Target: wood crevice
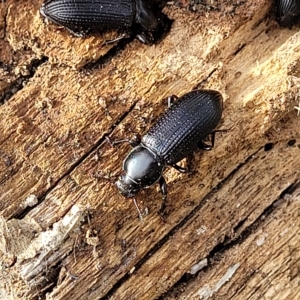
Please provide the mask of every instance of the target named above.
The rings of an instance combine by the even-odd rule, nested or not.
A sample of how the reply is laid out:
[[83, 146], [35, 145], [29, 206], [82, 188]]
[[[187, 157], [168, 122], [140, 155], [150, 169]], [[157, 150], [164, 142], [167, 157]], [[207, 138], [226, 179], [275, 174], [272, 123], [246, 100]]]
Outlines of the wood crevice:
[[37, 59], [33, 58], [27, 68], [29, 72], [29, 74], [24, 76], [20, 76], [13, 81], [9, 86], [4, 89], [3, 94], [0, 98], [0, 106], [9, 101], [14, 95], [15, 94], [24, 88], [30, 79], [34, 77], [36, 70], [41, 66], [48, 61], [48, 58], [45, 56], [39, 59]]
[[4, 24], [3, 25], [3, 35], [0, 37], [4, 40], [6, 39], [7, 31], [7, 22], [8, 12], [9, 8], [8, 10], [8, 5], [6, 5], [5, 8], [5, 12], [3, 20]]
[[119, 41], [119, 42], [109, 50], [105, 54], [95, 61], [94, 62], [90, 62], [85, 65], [84, 65], [78, 70], [90, 70], [99, 69], [103, 67], [103, 66], [107, 64], [115, 57], [125, 49], [128, 44], [134, 40], [134, 39], [135, 38], [131, 37]]

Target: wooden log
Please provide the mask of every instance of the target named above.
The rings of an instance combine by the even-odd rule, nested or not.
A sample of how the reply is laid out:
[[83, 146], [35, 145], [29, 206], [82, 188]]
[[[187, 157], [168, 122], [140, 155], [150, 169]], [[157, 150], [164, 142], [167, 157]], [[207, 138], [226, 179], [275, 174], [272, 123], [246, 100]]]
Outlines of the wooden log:
[[[126, 44], [114, 57], [102, 44], [111, 34], [90, 37], [84, 40], [72, 37], [66, 30], [58, 31], [55, 25], [45, 25], [37, 12], [42, 1], [10, 1], [0, 4], [4, 33], [1, 42], [19, 53], [30, 50], [25, 66], [29, 66], [35, 59], [39, 62], [25, 85], [0, 107], [0, 170], [1, 248], [5, 279], [1, 283], [1, 295], [18, 299], [158, 299], [187, 299], [212, 296], [224, 299], [269, 296], [277, 286], [285, 267], [275, 254], [282, 249], [284, 260], [291, 256], [287, 242], [292, 237], [294, 250], [299, 246], [297, 231], [297, 201], [292, 201], [290, 222], [296, 225], [276, 243], [267, 239], [283, 231], [275, 230], [279, 223], [272, 220], [273, 214], [286, 220], [288, 210], [286, 197], [277, 205], [282, 193], [299, 181], [299, 130], [300, 120], [294, 107], [298, 106], [299, 84], [300, 33], [297, 28], [281, 29], [268, 14], [272, 3], [261, 0], [242, 2], [236, 6], [229, 2], [219, 11], [212, 11], [204, 15], [169, 5], [165, 11], [174, 21], [171, 31], [158, 45], [148, 47], [136, 41]], [[130, 146], [112, 148], [104, 137], [118, 139], [146, 131], [166, 106], [165, 98], [171, 94], [181, 95], [194, 88], [213, 88], [221, 91], [226, 101], [221, 127], [230, 131], [217, 136], [215, 149], [208, 153], [195, 153], [192, 174], [182, 175], [171, 169], [165, 172], [169, 190], [167, 223], [162, 222], [157, 213], [162, 198], [155, 188], [145, 190], [137, 198], [139, 205], [150, 213], [140, 222], [133, 204], [120, 196], [111, 181], [121, 170], [122, 162]], [[294, 287], [281, 293], [288, 299], [300, 294], [295, 279], [286, 277], [284, 282]], [[195, 264], [206, 258], [209, 265], [195, 276], [187, 275]], [[256, 268], [268, 277], [258, 290], [252, 284], [257, 281]], [[5, 95], [12, 84], [7, 81], [1, 89]], [[89, 65], [106, 54], [105, 62]], [[261, 246], [254, 243], [262, 236], [266, 237]], [[271, 249], [262, 259], [260, 249]], [[8, 59], [7, 52], [1, 52], [2, 60]], [[270, 272], [276, 263], [277, 273]]]

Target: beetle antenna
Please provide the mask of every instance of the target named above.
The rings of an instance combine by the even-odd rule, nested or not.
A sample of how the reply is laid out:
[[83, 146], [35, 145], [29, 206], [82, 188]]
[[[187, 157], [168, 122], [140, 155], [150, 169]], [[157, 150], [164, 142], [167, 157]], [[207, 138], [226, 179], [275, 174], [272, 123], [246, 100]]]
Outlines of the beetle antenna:
[[92, 177], [99, 180], [100, 179], [108, 181], [109, 183], [114, 185], [118, 177], [120, 176], [121, 172], [118, 173], [113, 175], [109, 172], [105, 173], [100, 172], [102, 173], [93, 174]]
[[137, 202], [135, 198], [132, 198], [134, 204], [138, 212], [140, 220], [143, 221], [143, 217], [141, 212], [138, 206]]

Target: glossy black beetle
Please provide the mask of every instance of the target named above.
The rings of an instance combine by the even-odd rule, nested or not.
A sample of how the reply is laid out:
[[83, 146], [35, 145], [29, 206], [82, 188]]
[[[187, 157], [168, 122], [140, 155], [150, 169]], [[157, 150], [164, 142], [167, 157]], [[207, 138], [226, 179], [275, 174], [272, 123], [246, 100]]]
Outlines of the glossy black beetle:
[[161, 37], [163, 33], [169, 29], [171, 25], [171, 21], [167, 16], [162, 13], [155, 0], [46, 0], [40, 8], [40, 13], [45, 17], [57, 24], [65, 27], [76, 36], [83, 37], [92, 32], [102, 32], [114, 30], [124, 33], [121, 37], [109, 42], [112, 42], [127, 37], [133, 33], [142, 42], [146, 44], [153, 44]]
[[300, 21], [300, 1], [298, 0], [276, 0], [276, 17], [278, 21], [281, 26], [290, 27], [296, 23]]
[[[223, 100], [222, 96], [218, 91], [210, 90], [194, 90], [184, 95], [163, 114], [149, 131], [144, 135], [139, 143], [128, 155], [125, 159], [123, 165], [124, 174], [119, 179], [116, 183], [116, 185], [122, 195], [126, 197], [133, 197], [142, 189], [150, 186], [159, 181], [161, 191], [163, 196], [163, 202], [161, 210], [163, 210], [167, 194], [167, 188], [165, 180], [162, 173], [166, 166], [171, 166], [184, 174], [187, 170], [175, 164], [189, 155], [198, 147], [205, 150], [211, 150], [214, 144], [214, 133], [213, 131], [220, 121], [222, 115], [223, 105]], [[213, 134], [212, 143], [211, 147], [203, 142], [203, 141], [209, 134]], [[122, 140], [121, 142], [131, 140]]]

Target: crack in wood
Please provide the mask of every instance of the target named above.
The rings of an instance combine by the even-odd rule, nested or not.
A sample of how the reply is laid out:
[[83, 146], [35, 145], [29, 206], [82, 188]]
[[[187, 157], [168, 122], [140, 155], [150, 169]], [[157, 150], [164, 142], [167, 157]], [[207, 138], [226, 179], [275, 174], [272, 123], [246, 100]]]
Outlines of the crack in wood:
[[38, 299], [46, 299], [46, 295], [47, 293], [51, 293], [56, 287], [60, 279], [59, 275], [63, 267], [62, 264], [63, 259], [59, 261], [48, 270], [44, 271], [46, 272], [45, 277], [45, 282], [47, 279], [48, 284], [45, 284], [45, 286], [42, 286], [42, 283], [40, 283], [41, 287], [37, 286], [36, 289], [36, 294], [32, 294], [33, 297], [38, 297]]
[[24, 88], [29, 80], [33, 77], [34, 77], [36, 70], [42, 65], [48, 61], [48, 58], [45, 56], [40, 59], [33, 59], [29, 65], [28, 67], [29, 75], [19, 77], [15, 80], [2, 92], [3, 96], [0, 96], [0, 106], [11, 99], [16, 93]]
[[134, 37], [130, 37], [119, 41], [116, 46], [112, 47], [106, 54], [102, 56], [97, 60], [93, 62], [90, 62], [85, 65], [81, 67], [81, 69], [86, 70], [92, 70], [102, 68], [103, 66], [111, 61], [111, 59], [115, 57], [124, 50], [127, 45], [134, 40]]
[[[6, 6], [6, 8], [3, 20], [4, 22], [3, 31], [3, 35], [1, 37], [3, 40], [6, 39], [7, 29], [6, 31], [7, 27], [7, 22], [8, 10], [8, 6]], [[6, 3], [6, 1], [2, 2], [4, 1], [1, 2]]]
[[237, 49], [235, 50], [231, 56], [233, 57], [237, 55], [239, 53], [245, 48], [247, 44], [245, 43], [241, 43], [243, 44], [238, 45]]
[[205, 88], [205, 85], [209, 80], [215, 73], [218, 69], [217, 67], [213, 69], [201, 82], [197, 83], [198, 84], [194, 86], [193, 89], [201, 89]]

